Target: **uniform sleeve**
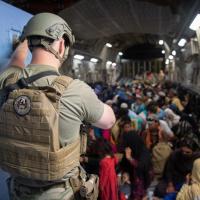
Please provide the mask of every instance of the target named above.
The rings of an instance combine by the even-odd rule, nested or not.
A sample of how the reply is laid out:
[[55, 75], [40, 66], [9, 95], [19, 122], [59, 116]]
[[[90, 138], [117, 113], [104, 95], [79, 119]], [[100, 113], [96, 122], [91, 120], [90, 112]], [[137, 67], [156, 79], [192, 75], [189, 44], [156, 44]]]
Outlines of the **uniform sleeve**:
[[88, 122], [93, 123], [97, 122], [101, 117], [103, 115], [104, 109], [104, 104], [99, 100], [97, 96], [92, 89], [92, 88], [87, 85], [88, 84], [83, 83], [84, 85], [84, 90], [81, 94], [82, 103], [84, 114], [84, 120]]
[[6, 79], [9, 75], [13, 73], [20, 72], [22, 71], [22, 69], [16, 66], [10, 66], [10, 67], [6, 69], [2, 72], [1, 71], [0, 80], [0, 89], [2, 89], [4, 85]]
[[69, 85], [68, 89], [64, 92], [63, 99], [63, 105], [67, 108], [66, 112], [70, 112], [71, 113], [82, 121], [85, 121], [89, 123], [94, 123], [98, 121], [101, 117], [103, 115], [104, 109], [104, 105], [98, 98], [92, 89], [92, 88], [82, 81], [76, 79]]

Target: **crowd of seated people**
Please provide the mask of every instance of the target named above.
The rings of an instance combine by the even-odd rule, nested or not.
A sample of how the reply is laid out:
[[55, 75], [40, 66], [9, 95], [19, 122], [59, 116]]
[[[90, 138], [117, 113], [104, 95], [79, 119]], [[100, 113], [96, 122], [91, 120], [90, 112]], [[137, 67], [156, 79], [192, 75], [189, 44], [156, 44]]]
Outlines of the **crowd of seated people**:
[[[198, 138], [198, 130], [194, 131], [194, 122], [196, 130], [198, 126], [198, 122], [191, 118], [191, 113], [185, 112], [185, 108], [190, 100], [186, 94], [180, 98], [177, 89], [168, 83], [164, 82], [160, 82], [153, 84], [143, 81], [134, 81], [126, 85], [107, 86], [103, 84], [97, 84], [98, 88], [94, 84], [94, 89], [99, 97], [101, 99], [113, 108], [117, 119], [115, 125], [109, 130], [101, 130], [91, 126], [89, 132], [87, 150], [86, 154], [81, 156], [80, 162], [87, 172], [99, 175], [99, 200], [145, 200], [152, 199], [156, 200], [160, 199], [167, 200], [196, 200], [200, 199], [200, 147], [198, 141], [193, 138]], [[183, 127], [179, 128], [184, 120], [188, 122], [187, 130], [188, 134], [182, 134]]]

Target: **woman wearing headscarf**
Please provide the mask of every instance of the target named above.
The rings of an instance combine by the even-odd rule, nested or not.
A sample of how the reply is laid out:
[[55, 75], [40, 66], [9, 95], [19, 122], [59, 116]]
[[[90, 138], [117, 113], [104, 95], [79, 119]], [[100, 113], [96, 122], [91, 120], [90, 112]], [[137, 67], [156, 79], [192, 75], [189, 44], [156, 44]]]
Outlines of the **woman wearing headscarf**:
[[149, 151], [146, 148], [144, 143], [142, 139], [136, 132], [132, 131], [130, 131], [124, 135], [124, 145], [125, 149], [123, 158], [120, 165], [122, 170], [123, 171], [128, 172], [130, 175], [132, 186], [132, 199], [137, 200], [142, 199], [142, 198], [145, 194], [145, 192], [150, 183], [151, 179], [150, 173], [151, 171], [151, 159]]
[[176, 200], [199, 200], [200, 198], [200, 158], [194, 161], [194, 163], [192, 171], [191, 180], [188, 180], [186, 184], [183, 185], [180, 191], [177, 196]]
[[172, 153], [167, 161], [166, 165], [165, 166], [163, 178], [168, 183], [172, 182], [174, 186], [177, 191], [179, 191], [180, 187], [181, 187], [185, 180], [186, 175], [191, 172], [194, 160], [195, 160], [200, 157], [199, 153], [195, 151], [197, 150], [197, 148], [196, 144], [193, 140], [188, 138], [189, 139], [185, 139], [180, 142], [180, 148]]
[[129, 120], [128, 110], [129, 109], [122, 106], [119, 111], [118, 115], [117, 116], [117, 120], [113, 126], [112, 127], [110, 131], [111, 133], [111, 143], [113, 147], [114, 152], [116, 152], [117, 147], [122, 135], [121, 136], [122, 130], [122, 125], [128, 118]]

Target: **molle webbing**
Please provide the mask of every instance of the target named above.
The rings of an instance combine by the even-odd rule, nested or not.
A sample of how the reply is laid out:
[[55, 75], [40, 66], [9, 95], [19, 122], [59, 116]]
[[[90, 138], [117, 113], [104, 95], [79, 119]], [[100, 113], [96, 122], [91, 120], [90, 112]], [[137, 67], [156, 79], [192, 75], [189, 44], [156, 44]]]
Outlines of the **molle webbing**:
[[[10, 93], [8, 100], [4, 103], [0, 112], [0, 166], [5, 170], [16, 175], [39, 180], [45, 180], [47, 181], [61, 179], [67, 172], [71, 171], [74, 167], [79, 165], [80, 145], [80, 141], [79, 139], [71, 144], [61, 148], [59, 140], [59, 111], [58, 109], [61, 96], [72, 80], [71, 78], [64, 76], [59, 76], [53, 81], [52, 85], [46, 87], [18, 89]], [[13, 105], [16, 98], [23, 95], [28, 97], [31, 102], [31, 109], [29, 113], [24, 116], [20, 116], [13, 110]], [[16, 78], [14, 77], [11, 82]]]
[[80, 151], [79, 140], [62, 148], [58, 151], [54, 152], [50, 152], [47, 146], [43, 145], [39, 145], [7, 139], [1, 137], [0, 145], [2, 146], [0, 148], [1, 168], [15, 175], [38, 180], [42, 180], [46, 181], [57, 180], [61, 179], [64, 175], [78, 165]]

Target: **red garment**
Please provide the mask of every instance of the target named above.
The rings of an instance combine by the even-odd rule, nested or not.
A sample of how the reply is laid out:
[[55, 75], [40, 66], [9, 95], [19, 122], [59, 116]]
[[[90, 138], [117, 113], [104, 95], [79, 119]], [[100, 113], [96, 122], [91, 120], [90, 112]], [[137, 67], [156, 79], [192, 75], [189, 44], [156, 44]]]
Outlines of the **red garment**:
[[99, 180], [100, 198], [100, 200], [118, 200], [118, 191], [117, 180], [117, 176], [115, 171], [115, 167], [117, 163], [117, 158], [115, 157], [105, 157], [100, 161]]
[[124, 194], [122, 193], [120, 193], [119, 198], [119, 200], [126, 200], [126, 198]]
[[104, 129], [103, 131], [102, 129], [102, 134], [103, 138], [109, 141], [110, 143], [111, 138], [110, 137], [111, 133], [110, 135], [110, 130], [108, 129]]

